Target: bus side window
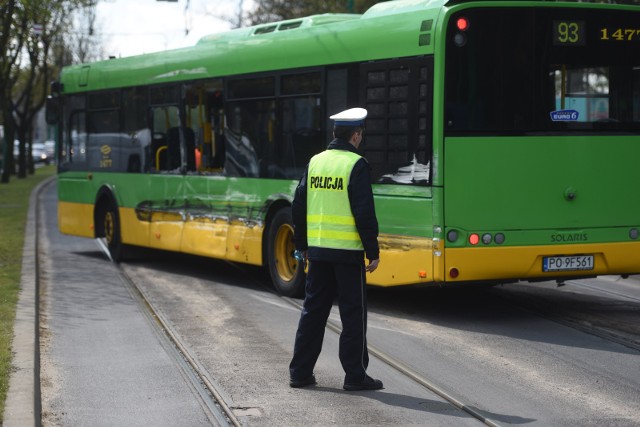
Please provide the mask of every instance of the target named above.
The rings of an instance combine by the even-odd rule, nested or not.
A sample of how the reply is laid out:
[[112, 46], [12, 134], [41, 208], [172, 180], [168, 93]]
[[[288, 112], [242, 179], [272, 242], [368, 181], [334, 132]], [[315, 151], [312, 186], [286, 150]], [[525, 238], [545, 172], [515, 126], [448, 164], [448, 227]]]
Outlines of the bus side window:
[[151, 152], [155, 171], [168, 171], [179, 172], [181, 164], [180, 141], [180, 123], [178, 106], [173, 106], [152, 107], [153, 126], [152, 135], [153, 135]]
[[170, 170], [174, 170], [180, 168], [181, 164], [180, 149], [180, 127], [172, 127], [167, 130], [167, 155], [168, 159], [167, 168]]
[[166, 141], [165, 134], [161, 132], [153, 132], [151, 147], [150, 158], [151, 169], [158, 171], [163, 169], [163, 165], [167, 165], [167, 151], [167, 145]]
[[220, 103], [220, 108], [212, 108], [212, 122], [214, 126], [211, 131], [213, 142], [215, 147], [211, 165], [215, 169], [223, 169], [224, 167], [226, 155], [226, 141], [224, 133], [225, 125], [225, 117], [222, 103]]
[[369, 113], [367, 117], [364, 147], [365, 154], [372, 168], [373, 180], [378, 183], [431, 185], [432, 130], [433, 57], [422, 57], [414, 59], [385, 61], [362, 63], [360, 69], [360, 99]]
[[277, 130], [277, 124], [275, 119], [276, 95], [276, 78], [272, 75], [257, 77], [227, 79], [226, 90], [225, 116], [224, 131], [226, 155], [224, 168], [227, 175], [241, 177], [270, 177], [275, 172], [270, 155], [270, 148], [274, 141]]
[[87, 137], [86, 128], [86, 99], [84, 95], [72, 95], [64, 98], [63, 108], [64, 126], [62, 133], [62, 146], [60, 149], [60, 170], [81, 170], [86, 169], [86, 141]]
[[187, 171], [196, 171], [195, 141], [195, 133], [193, 129], [189, 127], [185, 127], [184, 130], [185, 147], [186, 159], [186, 165]]
[[297, 98], [284, 98], [281, 102], [282, 120], [282, 135], [278, 145], [279, 152], [274, 156], [274, 160], [282, 171], [284, 178], [296, 179], [303, 175], [305, 168], [312, 156], [324, 150], [327, 143], [322, 132], [319, 95], [310, 95]]
[[292, 179], [298, 179], [303, 173], [311, 157], [325, 149], [327, 143], [324, 133], [324, 125], [322, 113], [322, 73], [317, 71], [285, 75], [281, 77], [280, 94], [280, 125], [281, 133], [277, 139], [275, 146], [275, 152], [272, 156], [273, 162], [282, 173], [281, 177]]
[[64, 133], [63, 151], [61, 155], [61, 168], [67, 170], [79, 170], [86, 169], [86, 148], [87, 144], [86, 121], [86, 111], [78, 110], [72, 112], [67, 123], [68, 128]]
[[185, 117], [184, 137], [186, 160], [186, 168], [188, 172], [211, 173], [220, 172], [224, 159], [223, 153], [224, 149], [222, 128], [224, 124], [223, 116], [221, 112], [223, 108], [222, 79], [211, 79], [184, 85], [183, 98]]
[[226, 152], [226, 146], [224, 132], [225, 124], [225, 120], [223, 94], [221, 91], [216, 91], [209, 96], [208, 103], [208, 112], [210, 119], [211, 128], [209, 129], [212, 147], [211, 152], [211, 158], [210, 167], [216, 170], [220, 170], [224, 167]]
[[149, 87], [149, 92], [150, 114], [152, 126], [151, 132], [152, 138], [150, 153], [150, 158], [152, 166], [151, 170], [158, 171], [170, 171], [176, 173], [180, 173], [181, 159], [181, 155], [179, 147], [179, 133], [178, 136], [178, 150], [170, 149], [169, 129], [176, 127], [179, 128], [181, 124], [179, 111], [180, 91], [180, 85], [161, 85]]
[[181, 168], [181, 146], [184, 140], [186, 159], [186, 167], [188, 171], [195, 171], [195, 132], [189, 127], [182, 128], [178, 127], [173, 127], [168, 129], [167, 133], [166, 154], [167, 158], [166, 163], [168, 170], [175, 170]]
[[123, 135], [127, 136], [123, 143], [122, 151], [123, 161], [125, 163], [127, 172], [138, 173], [149, 170], [149, 168], [152, 163], [150, 151], [151, 140], [150, 133], [147, 122], [147, 100], [148, 96], [146, 87], [137, 87], [122, 90], [122, 119], [121, 128]]

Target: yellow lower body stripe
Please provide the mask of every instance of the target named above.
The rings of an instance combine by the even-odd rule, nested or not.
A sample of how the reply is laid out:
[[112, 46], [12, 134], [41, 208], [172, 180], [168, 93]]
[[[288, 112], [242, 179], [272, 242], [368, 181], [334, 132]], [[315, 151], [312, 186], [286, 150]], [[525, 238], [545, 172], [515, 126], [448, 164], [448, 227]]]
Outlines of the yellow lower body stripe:
[[[386, 287], [424, 283], [479, 281], [552, 278], [577, 276], [640, 273], [640, 242], [531, 246], [522, 247], [448, 248], [434, 247], [433, 239], [382, 234], [379, 238], [381, 251], [379, 268], [373, 274], [367, 274], [367, 284]], [[120, 208], [119, 212], [122, 241], [127, 244], [187, 253], [262, 266], [262, 243], [264, 228], [260, 226], [248, 226], [243, 222], [204, 219], [185, 222], [164, 220], [149, 222], [139, 220], [133, 208]], [[95, 236], [93, 223], [94, 205], [63, 202], [58, 202], [58, 218], [59, 228], [62, 233], [91, 238]], [[547, 273], [542, 271], [543, 257], [559, 255], [594, 255], [594, 270], [583, 270]], [[450, 272], [455, 268], [459, 276], [452, 278]], [[436, 256], [442, 250], [443, 257]]]
[[[508, 279], [535, 279], [549, 277], [562, 277], [635, 273], [640, 272], [640, 242], [622, 242], [618, 243], [582, 244], [555, 246], [505, 247], [473, 248], [445, 249], [445, 281], [493, 280]], [[560, 272], [542, 272], [543, 257], [556, 255], [594, 255], [594, 270], [579, 270]], [[455, 267], [459, 273], [457, 278], [451, 279], [450, 272]]]
[[91, 238], [95, 237], [94, 224], [93, 219], [94, 215], [94, 206], [89, 204], [84, 204], [64, 202], [58, 202], [58, 227], [61, 233], [65, 234]]

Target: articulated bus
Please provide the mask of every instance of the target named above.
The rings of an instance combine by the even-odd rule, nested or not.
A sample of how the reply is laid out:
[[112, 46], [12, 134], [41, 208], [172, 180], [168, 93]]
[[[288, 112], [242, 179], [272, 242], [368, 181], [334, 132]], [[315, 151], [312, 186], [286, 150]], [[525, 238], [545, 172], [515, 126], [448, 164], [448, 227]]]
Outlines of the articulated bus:
[[66, 67], [52, 89], [49, 118], [58, 128], [58, 228], [65, 234], [106, 239], [113, 259], [120, 260], [130, 245], [181, 252], [266, 267], [279, 293], [296, 296], [304, 289], [304, 268], [294, 260], [290, 206], [294, 189], [311, 156], [322, 151], [333, 136], [329, 116], [349, 107], [365, 107], [368, 111], [363, 151], [372, 169], [376, 210], [380, 227], [381, 267], [368, 278], [369, 284], [386, 287], [413, 284], [444, 285], [550, 280], [640, 273], [640, 152], [640, 7], [579, 2], [520, 1], [401, 0], [378, 3], [363, 14], [326, 14], [239, 29], [204, 37], [193, 47]]

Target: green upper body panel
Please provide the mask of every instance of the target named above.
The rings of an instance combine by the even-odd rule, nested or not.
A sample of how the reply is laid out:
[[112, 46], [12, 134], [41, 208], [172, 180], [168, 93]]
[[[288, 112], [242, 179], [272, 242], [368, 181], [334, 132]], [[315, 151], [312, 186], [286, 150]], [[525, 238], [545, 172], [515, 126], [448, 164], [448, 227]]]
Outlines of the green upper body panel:
[[637, 157], [628, 155], [640, 151], [640, 136], [576, 137], [502, 137], [448, 138], [445, 142], [445, 215], [447, 226], [463, 226], [469, 230], [569, 229], [630, 226], [639, 224], [640, 198], [633, 189], [640, 180], [640, 169], [637, 165]]

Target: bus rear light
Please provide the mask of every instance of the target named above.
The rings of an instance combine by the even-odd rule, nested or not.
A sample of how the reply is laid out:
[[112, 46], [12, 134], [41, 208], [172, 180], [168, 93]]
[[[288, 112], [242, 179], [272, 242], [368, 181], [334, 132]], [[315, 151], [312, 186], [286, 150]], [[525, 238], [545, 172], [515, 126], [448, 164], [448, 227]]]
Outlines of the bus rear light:
[[500, 244], [504, 243], [505, 239], [505, 235], [502, 233], [497, 233], [495, 236], [494, 240], [496, 244]]
[[458, 30], [462, 31], [466, 31], [469, 27], [469, 22], [467, 18], [465, 17], [461, 17], [457, 19], [456, 24]]
[[466, 35], [460, 32], [454, 35], [453, 41], [455, 45], [455, 46], [460, 48], [466, 45], [467, 41], [467, 39]]
[[465, 17], [460, 17], [455, 20], [455, 25], [458, 31], [453, 37], [453, 41], [454, 45], [458, 47], [462, 47], [466, 45], [467, 41], [467, 37], [465, 33], [469, 28], [470, 24], [469, 20]]
[[455, 242], [458, 238], [458, 232], [455, 230], [450, 230], [447, 234], [447, 240], [452, 243]]
[[474, 233], [469, 236], [469, 243], [472, 245], [476, 245], [479, 243], [480, 239], [479, 235], [475, 233]]
[[633, 240], [634, 240], [638, 239], [639, 235], [639, 232], [637, 228], [632, 228], [629, 232], [629, 237]]
[[456, 268], [451, 268], [449, 272], [450, 277], [454, 279], [458, 277], [459, 275], [459, 270]]
[[482, 235], [482, 240], [483, 244], [487, 245], [491, 243], [493, 239], [492, 235], [488, 233], [486, 233]]

